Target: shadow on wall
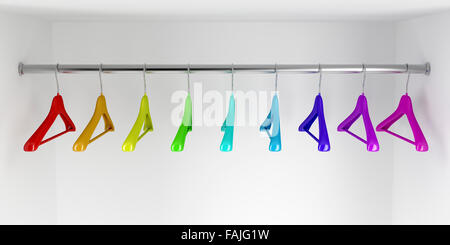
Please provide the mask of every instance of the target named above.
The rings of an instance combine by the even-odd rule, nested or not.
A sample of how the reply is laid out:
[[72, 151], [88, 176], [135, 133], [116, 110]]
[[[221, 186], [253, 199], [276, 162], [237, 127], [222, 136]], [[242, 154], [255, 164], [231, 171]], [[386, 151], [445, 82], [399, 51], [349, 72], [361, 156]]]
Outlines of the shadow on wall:
[[436, 116], [436, 109], [432, 109], [437, 105], [444, 105], [444, 101], [432, 102], [441, 99], [432, 92], [427, 92], [426, 86], [429, 84], [425, 83], [420, 83], [422, 84], [419, 92], [416, 97], [416, 104], [421, 106], [422, 110], [421, 111], [423, 123], [421, 124], [427, 125], [423, 127], [430, 133], [424, 135], [428, 136], [429, 141], [434, 143], [430, 146], [430, 150], [438, 153], [437, 155], [441, 156], [443, 161], [441, 162], [446, 164], [449, 160], [448, 156], [448, 152], [449, 146], [446, 139], [446, 135], [445, 128], [441, 128], [439, 121], [444, 119], [440, 116]]

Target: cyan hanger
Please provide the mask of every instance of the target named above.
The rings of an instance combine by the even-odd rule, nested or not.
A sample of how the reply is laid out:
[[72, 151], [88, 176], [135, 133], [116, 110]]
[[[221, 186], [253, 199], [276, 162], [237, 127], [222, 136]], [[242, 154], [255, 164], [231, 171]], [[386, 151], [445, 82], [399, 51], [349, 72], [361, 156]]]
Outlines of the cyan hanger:
[[188, 94], [185, 100], [184, 114], [183, 115], [182, 122], [172, 143], [171, 147], [171, 151], [174, 152], [178, 152], [183, 151], [187, 134], [188, 132], [192, 131], [192, 103], [190, 93], [190, 65], [188, 65], [187, 74], [188, 90]]
[[[275, 63], [275, 93], [273, 97], [270, 111], [267, 117], [261, 125], [260, 127], [260, 131], [265, 131], [270, 138], [269, 151], [276, 152], [281, 151], [281, 142], [280, 121], [279, 112], [278, 91], [277, 87], [278, 83], [278, 75], [277, 66]], [[270, 128], [272, 130], [270, 133]]]
[[[125, 141], [122, 146], [122, 151], [127, 152], [134, 151], [137, 143], [144, 135], [150, 131], [153, 131], [153, 126], [149, 109], [149, 104], [147, 95], [146, 76], [146, 64], [144, 64], [143, 67], [144, 90], [144, 94], [142, 98], [138, 115], [137, 119], [135, 123]], [[144, 131], [141, 135], [141, 128]]]
[[223, 124], [220, 131], [224, 132], [224, 135], [220, 146], [220, 150], [224, 152], [228, 152], [232, 151], [233, 145], [234, 124], [235, 118], [235, 108], [234, 87], [234, 68], [232, 64], [231, 75], [231, 87], [232, 93], [229, 100], [229, 106], [227, 115]]
[[[309, 134], [314, 140], [318, 142], [318, 150], [322, 152], [326, 152], [330, 150], [330, 144], [326, 125], [323, 107], [323, 101], [321, 95], [322, 70], [319, 63], [319, 91], [317, 96], [316, 96], [314, 105], [312, 111], [309, 115], [301, 124], [298, 129], [298, 131], [303, 131]], [[318, 119], [319, 133], [319, 139], [309, 131], [312, 125], [316, 119]]]

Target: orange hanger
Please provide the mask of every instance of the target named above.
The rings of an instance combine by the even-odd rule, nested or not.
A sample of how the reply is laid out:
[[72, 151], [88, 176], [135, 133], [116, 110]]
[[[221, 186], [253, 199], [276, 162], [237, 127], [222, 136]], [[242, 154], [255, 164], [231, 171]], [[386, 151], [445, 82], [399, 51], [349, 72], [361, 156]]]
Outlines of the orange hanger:
[[[78, 152], [81, 151], [85, 151], [88, 145], [108, 132], [114, 131], [114, 126], [107, 109], [105, 97], [103, 94], [101, 72], [102, 74], [102, 68], [100, 64], [99, 71], [101, 94], [97, 100], [95, 110], [93, 115], [86, 127], [76, 141], [73, 146], [73, 150]], [[91, 139], [91, 137], [95, 130], [98, 124], [101, 117], [103, 118], [105, 125], [105, 131], [96, 136]]]

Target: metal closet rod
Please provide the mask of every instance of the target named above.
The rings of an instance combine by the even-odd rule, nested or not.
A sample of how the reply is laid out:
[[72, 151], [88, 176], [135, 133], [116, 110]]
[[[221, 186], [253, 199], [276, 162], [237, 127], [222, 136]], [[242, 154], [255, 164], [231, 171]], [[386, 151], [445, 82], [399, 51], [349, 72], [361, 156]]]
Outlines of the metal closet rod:
[[[232, 67], [235, 72], [266, 73], [274, 73], [276, 71], [284, 73], [319, 73], [319, 64], [253, 64], [211, 64], [207, 65], [195, 64], [146, 64], [146, 69], [147, 73], [186, 73], [189, 67], [190, 73], [204, 72], [217, 73], [231, 73]], [[377, 73], [382, 74], [401, 73], [422, 74], [429, 75], [431, 67], [429, 63], [423, 64], [320, 64], [320, 70], [324, 73], [344, 74], [355, 73], [362, 73], [365, 67], [366, 73]], [[99, 72], [100, 64], [27, 64], [19, 63], [18, 69], [19, 75], [35, 73], [48, 73], [57, 71], [61, 73], [70, 73]], [[103, 64], [101, 65], [103, 73], [130, 72], [143, 72], [143, 64]]]

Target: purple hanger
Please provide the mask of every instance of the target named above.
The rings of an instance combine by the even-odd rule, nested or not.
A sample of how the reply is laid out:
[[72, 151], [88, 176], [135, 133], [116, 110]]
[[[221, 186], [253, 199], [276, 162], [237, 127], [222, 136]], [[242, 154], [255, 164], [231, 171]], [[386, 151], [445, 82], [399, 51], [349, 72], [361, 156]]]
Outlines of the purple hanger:
[[[298, 131], [303, 131], [309, 134], [312, 138], [318, 142], [318, 150], [322, 152], [326, 152], [330, 150], [330, 144], [324, 116], [323, 105], [321, 94], [319, 93], [316, 97], [312, 112], [309, 115], [301, 124], [298, 129]], [[318, 117], [319, 135], [319, 139], [309, 131], [312, 125]]]
[[[373, 152], [379, 151], [379, 145], [372, 123], [369, 114], [367, 100], [363, 92], [358, 98], [356, 106], [354, 110], [338, 127], [338, 131], [343, 131], [348, 133], [352, 136], [356, 138], [361, 141], [367, 145], [367, 150]], [[362, 115], [365, 128], [366, 132], [366, 140], [355, 134], [348, 129], [352, 126], [352, 124]]]
[[[415, 117], [413, 110], [411, 98], [409, 96], [407, 92], [406, 94], [401, 97], [399, 104], [396, 110], [388, 117], [379, 124], [376, 129], [378, 131], [383, 131], [388, 133], [405, 141], [415, 145], [417, 151], [423, 152], [428, 151], [428, 145], [423, 133]], [[413, 141], [388, 130], [391, 125], [392, 125], [404, 115], [406, 115], [412, 130], [414, 137], [415, 141]]]

